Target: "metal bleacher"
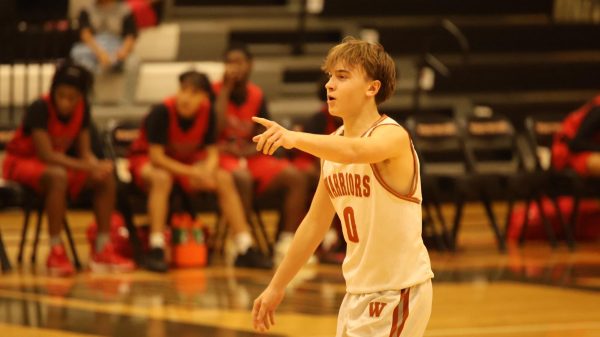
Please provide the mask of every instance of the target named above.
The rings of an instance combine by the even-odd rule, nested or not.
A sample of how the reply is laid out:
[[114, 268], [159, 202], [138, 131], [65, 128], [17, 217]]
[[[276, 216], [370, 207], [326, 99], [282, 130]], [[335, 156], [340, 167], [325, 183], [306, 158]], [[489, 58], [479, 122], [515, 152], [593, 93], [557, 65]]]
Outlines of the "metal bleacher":
[[[548, 0], [523, 1], [477, 1], [445, 2], [405, 0], [392, 2], [380, 0], [369, 1], [369, 7], [359, 0], [341, 1], [267, 0], [249, 3], [245, 1], [194, 1], [174, 0], [165, 2], [165, 19], [159, 26], [142, 30], [137, 41], [135, 53], [138, 64], [133, 83], [125, 100], [118, 97], [125, 90], [120, 79], [98, 77], [96, 84], [95, 117], [101, 124], [111, 118], [142, 115], [150, 105], [160, 101], [176, 89], [176, 73], [191, 67], [207, 72], [212, 80], [220, 78], [222, 71], [221, 57], [223, 49], [231, 41], [246, 42], [255, 55], [252, 80], [264, 88], [273, 116], [278, 119], [300, 119], [319, 108], [314, 89], [326, 50], [347, 35], [377, 38], [396, 59], [400, 74], [396, 95], [381, 109], [403, 120], [416, 110], [449, 110], [464, 116], [477, 105], [487, 105], [508, 111], [508, 117], [541, 111], [544, 105], [571, 108], [587, 99], [599, 86], [597, 76], [590, 76], [600, 67], [598, 22], [563, 22], [555, 18], [565, 17], [564, 2]], [[53, 60], [68, 55], [69, 45], [77, 40], [76, 24], [71, 21], [58, 21], [50, 25], [16, 23], [15, 28], [4, 24], [0, 40], [14, 47], [0, 51], [0, 108], [16, 122], [23, 106], [35, 96], [46, 90]], [[433, 69], [433, 85], [425, 89], [419, 80], [424, 66]], [[450, 22], [467, 43], [468, 51], [441, 23]], [[71, 1], [70, 17], [76, 16], [77, 8], [89, 0]], [[432, 56], [439, 64], [422, 63], [425, 54]], [[239, 12], [251, 13], [240, 18]]]

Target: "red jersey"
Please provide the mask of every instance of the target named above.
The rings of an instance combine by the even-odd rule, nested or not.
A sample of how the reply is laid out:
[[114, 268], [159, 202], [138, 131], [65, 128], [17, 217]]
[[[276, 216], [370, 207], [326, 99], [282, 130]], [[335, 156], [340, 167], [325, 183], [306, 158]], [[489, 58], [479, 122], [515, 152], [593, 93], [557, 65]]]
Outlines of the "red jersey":
[[[165, 146], [165, 153], [172, 158], [184, 162], [189, 161], [203, 146], [209, 123], [211, 106], [209, 100], [206, 100], [201, 103], [195, 116], [192, 126], [187, 130], [183, 130], [179, 124], [175, 98], [171, 97], [166, 99], [162, 104], [167, 108], [168, 114], [168, 124], [167, 143]], [[131, 155], [147, 154], [149, 145], [145, 123], [141, 129], [138, 137], [133, 143], [131, 147]]]
[[[600, 95], [598, 95], [589, 102], [568, 115], [562, 123], [560, 131], [555, 134], [552, 149], [552, 163], [555, 168], [560, 170], [565, 168], [569, 164], [569, 160], [573, 155], [567, 143], [575, 137], [582, 123], [590, 111], [595, 108], [600, 106]], [[596, 134], [596, 138], [600, 143], [600, 134]]]
[[[259, 115], [264, 98], [263, 91], [256, 85], [249, 82], [246, 86], [247, 95], [245, 102], [238, 106], [230, 100], [228, 103], [226, 114], [226, 124], [222, 132], [218, 137], [219, 141], [226, 141], [244, 139], [251, 142], [255, 125], [251, 118]], [[213, 89], [217, 96], [220, 92], [222, 86], [221, 82], [213, 83]]]
[[[45, 94], [42, 98], [48, 109], [48, 124], [47, 131], [49, 135], [52, 147], [54, 151], [65, 153], [73, 144], [80, 133], [82, 129], [85, 111], [85, 104], [83, 98], [77, 105], [69, 120], [65, 123], [60, 120], [58, 114], [49, 94]], [[8, 143], [6, 147], [8, 154], [21, 157], [31, 157], [36, 156], [36, 150], [34, 145], [32, 136], [24, 132], [22, 124], [17, 130], [12, 140]]]
[[564, 138], [573, 139], [577, 133], [579, 129], [582, 122], [590, 111], [594, 108], [600, 106], [600, 94], [583, 106], [570, 114], [567, 117], [563, 122], [561, 127], [561, 131], [557, 133], [557, 137]]

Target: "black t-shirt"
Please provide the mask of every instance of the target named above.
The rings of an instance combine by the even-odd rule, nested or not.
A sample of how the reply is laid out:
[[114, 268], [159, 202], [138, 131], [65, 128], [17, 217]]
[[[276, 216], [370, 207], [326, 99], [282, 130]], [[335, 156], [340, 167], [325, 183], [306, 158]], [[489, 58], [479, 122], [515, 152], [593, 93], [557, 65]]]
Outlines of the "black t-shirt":
[[[49, 113], [47, 103], [42, 99], [38, 99], [30, 105], [26, 111], [23, 121], [23, 131], [25, 135], [30, 135], [33, 129], [37, 129], [48, 130]], [[90, 125], [90, 111], [89, 106], [86, 102], [85, 106], [81, 129], [88, 129]], [[59, 115], [58, 118], [60, 122], [67, 124], [70, 120], [70, 116], [65, 118]]]
[[259, 111], [257, 117], [259, 117], [267, 119], [271, 119], [271, 117], [267, 107], [267, 103], [265, 98], [264, 95], [260, 104]]
[[[169, 116], [168, 108], [164, 104], [160, 104], [153, 107], [145, 121], [145, 126], [148, 142], [152, 144], [156, 144], [166, 146], [168, 142]], [[211, 104], [208, 121], [208, 125], [202, 145], [207, 146], [215, 143], [216, 137], [215, 113]], [[195, 121], [195, 117], [191, 118], [184, 118], [178, 115], [177, 117], [180, 128], [185, 131], [189, 130], [193, 125]]]
[[320, 112], [316, 112], [304, 125], [304, 132], [316, 134], [325, 134], [327, 127], [327, 116]]
[[[120, 35], [123, 37], [129, 36], [127, 35], [137, 36], [137, 26], [135, 20], [132, 13], [128, 12], [122, 12], [123, 14], [121, 19]], [[79, 15], [79, 23], [80, 29], [87, 28], [91, 29], [95, 33], [102, 33], [102, 27], [95, 27], [92, 23], [92, 21], [90, 17], [90, 13], [86, 10], [82, 10]]]
[[[246, 90], [242, 91], [233, 91], [230, 97], [230, 101], [235, 105], [239, 107], [245, 103], [247, 99], [247, 91]], [[270, 114], [268, 110], [265, 96], [263, 95], [259, 108], [258, 112], [257, 117], [265, 118], [266, 119], [270, 119]]]

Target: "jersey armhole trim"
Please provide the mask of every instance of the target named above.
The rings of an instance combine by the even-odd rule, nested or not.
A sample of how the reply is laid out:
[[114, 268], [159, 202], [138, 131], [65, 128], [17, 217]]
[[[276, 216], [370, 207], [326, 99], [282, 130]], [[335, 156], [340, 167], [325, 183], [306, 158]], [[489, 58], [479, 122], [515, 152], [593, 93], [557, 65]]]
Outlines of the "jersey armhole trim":
[[[370, 164], [371, 167], [378, 182], [389, 192], [393, 195], [401, 199], [419, 204], [421, 204], [421, 199], [414, 197], [414, 192], [415, 194], [417, 188], [419, 176], [417, 161], [414, 149], [412, 145], [412, 139], [410, 138], [410, 134], [407, 133], [409, 138], [409, 144], [411, 153], [413, 160], [413, 180], [408, 194], [402, 194], [393, 189], [383, 178], [376, 165], [377, 164]], [[401, 125], [393, 123], [383, 123], [373, 127], [367, 135], [369, 137], [377, 127], [387, 125], [391, 125], [403, 128]]]
[[368, 129], [361, 135], [361, 137], [370, 136], [373, 131], [374, 130], [378, 127], [382, 125], [395, 125], [397, 124], [389, 123], [380, 123], [382, 122], [389, 117], [383, 113], [378, 120]]

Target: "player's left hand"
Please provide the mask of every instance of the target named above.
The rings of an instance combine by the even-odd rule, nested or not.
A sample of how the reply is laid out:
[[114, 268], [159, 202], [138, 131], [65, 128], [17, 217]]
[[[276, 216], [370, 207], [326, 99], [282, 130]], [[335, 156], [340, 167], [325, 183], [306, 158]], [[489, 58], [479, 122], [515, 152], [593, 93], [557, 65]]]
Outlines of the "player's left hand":
[[268, 286], [263, 293], [254, 301], [252, 312], [253, 322], [254, 329], [260, 332], [266, 332], [273, 325], [275, 325], [274, 312], [283, 299], [284, 294], [283, 290], [279, 291]]
[[277, 123], [263, 118], [256, 117], [252, 117], [253, 121], [264, 126], [267, 130], [259, 135], [253, 137], [253, 141], [257, 143], [256, 149], [260, 152], [271, 155], [280, 147], [283, 147], [287, 149], [292, 149], [295, 145], [295, 132], [288, 130]]
[[128, 53], [126, 49], [122, 48], [120, 50], [119, 49], [115, 55], [116, 60], [120, 61], [124, 61], [128, 56]]
[[216, 172], [215, 168], [209, 166], [203, 163], [198, 163], [193, 166], [190, 172], [190, 184], [192, 188], [199, 189], [208, 189], [212, 190], [216, 188], [215, 180], [215, 176]]
[[113, 173], [114, 167], [112, 161], [104, 160], [99, 161], [95, 160], [91, 164], [91, 173], [90, 178], [94, 181], [98, 182], [103, 181]]

